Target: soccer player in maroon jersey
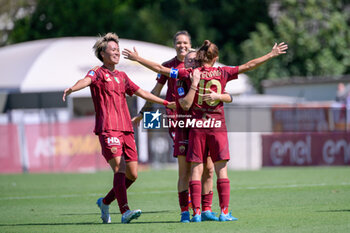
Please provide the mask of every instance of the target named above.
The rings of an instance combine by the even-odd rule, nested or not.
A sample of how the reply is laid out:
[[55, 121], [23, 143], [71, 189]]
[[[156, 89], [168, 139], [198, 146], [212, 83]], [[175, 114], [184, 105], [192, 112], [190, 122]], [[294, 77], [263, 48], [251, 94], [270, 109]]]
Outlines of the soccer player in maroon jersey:
[[[182, 172], [182, 182], [185, 184], [186, 190], [179, 192], [179, 201], [181, 209], [181, 222], [189, 222], [190, 218], [189, 209], [186, 203], [188, 200], [188, 187], [190, 171], [190, 164], [186, 161], [186, 157], [188, 146], [188, 142], [189, 128], [177, 127], [175, 130], [174, 155], [177, 155], [179, 161], [183, 159], [183, 166], [179, 166], [179, 173]], [[213, 186], [213, 180], [214, 166], [209, 155], [205, 163], [202, 179], [203, 186], [202, 191], [202, 219], [205, 221], [218, 221], [218, 219], [212, 211], [211, 207], [212, 203], [213, 194], [212, 190]], [[188, 88], [191, 84], [186, 82], [183, 80], [176, 80], [175, 95], [177, 116], [176, 121], [185, 121], [190, 113], [182, 108], [177, 100], [187, 94]], [[184, 62], [185, 68], [192, 68], [196, 66], [195, 61], [196, 51], [192, 49], [186, 54]], [[233, 98], [228, 94], [218, 94], [214, 93], [208, 98], [221, 99], [226, 102], [231, 102]], [[197, 76], [194, 75], [193, 80], [195, 82]], [[176, 90], [181, 90], [180, 95]]]
[[[188, 205], [189, 201], [188, 186], [188, 181], [190, 173], [189, 165], [186, 161], [185, 154], [181, 153], [174, 148], [173, 156], [177, 158], [178, 162], [178, 181], [177, 185], [178, 193], [179, 204], [181, 209], [181, 222], [189, 222], [189, 218]], [[186, 55], [191, 48], [191, 38], [190, 34], [186, 31], [179, 31], [175, 33], [173, 38], [173, 42], [176, 53], [175, 57], [161, 64], [166, 67], [179, 69], [184, 67], [184, 60]], [[171, 78], [167, 75], [157, 74], [157, 82], [151, 93], [159, 96], [165, 84], [167, 84], [166, 100], [170, 101], [174, 101], [175, 97], [175, 90], [176, 80]], [[133, 125], [139, 125], [139, 124], [143, 117], [143, 113], [152, 107], [152, 103], [148, 102], [142, 107], [140, 112], [137, 116], [132, 119]], [[166, 113], [169, 119], [175, 119], [177, 114], [176, 110], [168, 109], [167, 108]], [[175, 146], [176, 129], [170, 126], [169, 129], [169, 134]], [[181, 154], [179, 156], [178, 152]]]
[[[200, 207], [201, 203], [201, 179], [203, 171], [203, 161], [205, 161], [208, 150], [214, 163], [215, 171], [217, 178], [217, 187], [221, 212], [219, 219], [221, 221], [234, 221], [238, 219], [234, 217], [228, 211], [230, 195], [230, 182], [227, 175], [227, 162], [230, 158], [228, 144], [227, 131], [225, 121], [224, 110], [222, 102], [218, 100], [213, 101], [208, 99], [208, 95], [213, 91], [222, 94], [227, 82], [238, 78], [238, 74], [254, 69], [271, 59], [285, 53], [288, 47], [285, 43], [275, 44], [270, 52], [263, 56], [252, 60], [242, 65], [234, 67], [212, 67], [218, 58], [218, 49], [216, 45], [206, 40], [197, 53], [196, 60], [200, 65], [199, 69], [201, 77], [197, 85], [193, 81], [186, 96], [178, 101], [185, 110], [191, 109], [192, 118], [196, 119], [196, 125], [190, 130], [189, 141], [189, 148], [187, 154], [187, 161], [191, 162], [190, 192], [194, 211], [194, 215], [191, 221], [200, 223], [201, 219]], [[184, 69], [170, 69], [153, 62], [140, 57], [136, 55], [136, 61], [148, 68], [156, 72], [185, 80], [190, 78], [193, 71]], [[131, 51], [123, 51], [123, 55], [127, 56], [134, 55]], [[209, 122], [208, 127], [203, 126]]]
[[[190, 171], [190, 164], [186, 162], [187, 140], [188, 132], [184, 133], [180, 131], [181, 135], [186, 135], [186, 139], [181, 140], [180, 145], [175, 138], [178, 130], [173, 127], [169, 127], [169, 133], [174, 143], [174, 151], [173, 156], [178, 159], [178, 196], [181, 213], [181, 222], [189, 222], [190, 219], [188, 202], [189, 202], [188, 186]], [[176, 51], [176, 56], [168, 61], [161, 64], [165, 67], [180, 69], [185, 67], [184, 62], [185, 57], [191, 48], [191, 35], [186, 31], [178, 31], [173, 38], [174, 47]], [[206, 215], [210, 209], [210, 216], [214, 216], [211, 213], [212, 195], [213, 179], [214, 167], [209, 157], [210, 160], [205, 168], [203, 179], [203, 200], [205, 200], [204, 210], [207, 210]], [[169, 77], [169, 75], [158, 74], [157, 79], [157, 83], [151, 92], [156, 95], [159, 96], [163, 86], [167, 83], [166, 101], [175, 101], [175, 92], [176, 80]], [[143, 112], [151, 108], [152, 104], [153, 103], [147, 102], [143, 107], [138, 115], [131, 120], [136, 125], [138, 126], [143, 117]], [[187, 114], [178, 113], [177, 110], [167, 109], [166, 112], [170, 119], [174, 120], [179, 115], [183, 115]], [[231, 101], [230, 95], [228, 97], [229, 101]], [[184, 142], [186, 145], [183, 145]]]
[[[208, 156], [204, 163], [205, 164], [201, 181], [202, 181], [202, 212], [201, 216], [203, 221], [218, 221], [219, 219], [215, 215], [211, 208], [212, 204], [213, 192], [213, 181], [214, 165], [212, 161], [210, 156]], [[175, 90], [176, 108], [178, 116], [177, 120], [186, 122], [187, 118], [190, 113], [189, 111], [185, 110], [181, 107], [181, 100], [180, 102], [177, 100], [184, 98], [188, 98], [187, 96], [188, 90], [191, 85], [191, 80], [177, 80]], [[187, 153], [188, 147], [189, 128], [183, 127], [177, 127], [175, 137], [174, 154], [183, 157], [184, 161]], [[230, 95], [226, 93], [220, 94], [214, 92], [209, 93], [204, 97], [213, 100], [219, 100], [225, 102], [232, 102], [232, 99]], [[196, 54], [196, 50], [192, 49], [188, 53], [185, 58], [184, 62], [185, 64], [185, 68], [194, 68], [197, 66], [195, 60]], [[189, 210], [185, 203], [186, 198], [179, 198], [185, 201], [181, 203], [182, 217], [181, 219], [183, 223], [185, 220], [190, 221]], [[186, 167], [183, 168], [187, 175], [183, 178], [187, 185], [189, 182], [190, 164], [186, 160]], [[192, 80], [192, 85], [198, 86], [197, 85], [199, 79], [199, 75], [194, 74]], [[183, 191], [182, 193], [179, 193], [179, 197], [182, 195], [186, 196]], [[186, 192], [187, 195], [187, 189]]]
[[133, 129], [127, 104], [125, 94], [131, 96], [134, 94], [152, 102], [175, 108], [175, 103], [171, 103], [143, 90], [133, 83], [124, 72], [116, 70], [115, 67], [119, 62], [120, 56], [118, 35], [112, 33], [108, 33], [96, 42], [94, 46], [95, 54], [104, 64], [100, 67], [96, 67], [88, 71], [86, 76], [78, 81], [71, 87], [65, 90], [63, 96], [64, 101], [69, 94], [89, 86], [94, 104], [96, 115], [95, 127], [94, 132], [99, 138], [103, 155], [111, 167], [114, 173], [113, 187], [107, 195], [103, 198], [98, 199], [97, 204], [101, 210], [101, 217], [104, 223], [110, 223], [109, 204], [117, 198], [120, 211], [122, 215], [121, 219], [122, 223], [128, 223], [132, 220], [138, 218], [141, 214], [141, 210], [130, 210], [128, 205], [126, 189], [137, 179], [137, 173], [138, 159], [134, 137]]

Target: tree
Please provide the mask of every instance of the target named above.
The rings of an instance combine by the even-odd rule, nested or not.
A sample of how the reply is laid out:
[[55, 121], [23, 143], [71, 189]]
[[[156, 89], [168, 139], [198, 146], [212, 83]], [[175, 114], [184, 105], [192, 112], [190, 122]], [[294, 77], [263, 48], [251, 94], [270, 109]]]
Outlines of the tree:
[[35, 9], [36, 4], [36, 0], [29, 0], [25, 1], [21, 0], [0, 0], [0, 46], [3, 46], [9, 43], [8, 38], [10, 33], [13, 29], [15, 21], [23, 18], [33, 13]]
[[222, 0], [218, 1], [208, 0], [118, 0], [37, 0], [37, 5], [33, 13], [16, 21], [14, 29], [9, 38], [9, 43], [16, 43], [31, 40], [47, 38], [70, 36], [96, 36], [113, 30], [122, 38], [135, 39], [173, 46], [172, 37], [177, 30], [186, 30], [190, 32], [194, 46], [199, 47], [206, 38], [217, 44], [220, 50], [220, 62], [228, 64], [238, 64], [241, 59], [239, 44], [248, 38], [249, 32], [255, 30], [256, 21], [262, 22], [269, 26], [273, 25], [271, 20], [268, 16], [266, 1], [246, 0]]
[[241, 48], [244, 54], [244, 59], [247, 60], [264, 54], [270, 50], [274, 42], [284, 41], [288, 43], [289, 47], [287, 55], [279, 57], [268, 63], [256, 70], [247, 74], [252, 78], [254, 86], [261, 92], [261, 82], [266, 79], [274, 79], [284, 77], [301, 76], [306, 78], [312, 76], [319, 76], [340, 75], [350, 72], [350, 35], [349, 24], [350, 20], [349, 5], [348, 1], [334, 0], [329, 1], [303, 0], [289, 0], [287, 1], [272, 1], [270, 5], [270, 14], [274, 23], [273, 29], [269, 29], [265, 24], [257, 24], [257, 31], [250, 33], [249, 39], [242, 43]]

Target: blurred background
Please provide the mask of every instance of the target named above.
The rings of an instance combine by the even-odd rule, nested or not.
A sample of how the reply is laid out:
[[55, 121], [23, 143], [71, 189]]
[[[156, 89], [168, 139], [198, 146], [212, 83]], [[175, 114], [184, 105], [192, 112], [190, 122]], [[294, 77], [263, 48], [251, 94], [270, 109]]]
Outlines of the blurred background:
[[[226, 89], [233, 97], [233, 102], [225, 105], [231, 156], [230, 169], [258, 169], [265, 166], [317, 166], [350, 165], [350, 101], [349, 88], [350, 74], [350, 0], [344, 0], [221, 0], [217, 1], [201, 0], [40, 0], [0, 0], [0, 173], [93, 171], [109, 169], [101, 154], [97, 137], [93, 134], [94, 120], [94, 111], [88, 88], [72, 95], [66, 103], [62, 101], [63, 90], [85, 76], [88, 70], [100, 63], [93, 53], [92, 47], [98, 36], [112, 31], [119, 35], [121, 49], [136, 47], [141, 56], [160, 63], [170, 59], [176, 55], [172, 41], [173, 35], [180, 30], [186, 30], [191, 34], [193, 48], [199, 47], [206, 38], [218, 45], [220, 52], [219, 65], [239, 65], [269, 52], [275, 42], [286, 42], [289, 46], [288, 53], [270, 61], [255, 70], [240, 76], [239, 80], [230, 82]], [[167, 132], [147, 131], [140, 128], [135, 131], [140, 163], [146, 166], [161, 167], [177, 163], [172, 156], [172, 143]], [[122, 58], [116, 69], [125, 71], [132, 80], [144, 89], [150, 91], [156, 83], [156, 74], [135, 63]], [[130, 112], [133, 117], [143, 105], [143, 101], [134, 97], [127, 97]]]

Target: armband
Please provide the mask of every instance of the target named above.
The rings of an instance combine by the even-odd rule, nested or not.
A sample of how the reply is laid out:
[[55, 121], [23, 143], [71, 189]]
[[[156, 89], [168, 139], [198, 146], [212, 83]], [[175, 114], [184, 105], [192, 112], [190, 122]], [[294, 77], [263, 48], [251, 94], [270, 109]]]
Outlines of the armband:
[[176, 79], [178, 75], [178, 69], [171, 68], [170, 73], [170, 77]]

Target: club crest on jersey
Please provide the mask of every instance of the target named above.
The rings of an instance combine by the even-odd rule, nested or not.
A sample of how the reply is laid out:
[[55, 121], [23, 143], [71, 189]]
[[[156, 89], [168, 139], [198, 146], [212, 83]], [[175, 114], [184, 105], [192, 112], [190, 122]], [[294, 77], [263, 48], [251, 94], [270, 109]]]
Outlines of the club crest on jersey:
[[109, 74], [106, 74], [105, 77], [106, 77], [106, 81], [112, 81], [110, 77], [109, 78]]
[[92, 78], [95, 74], [95, 72], [91, 70], [88, 74], [88, 76], [92, 76]]
[[185, 93], [184, 88], [182, 87], [180, 87], [177, 89], [178, 93], [179, 96], [183, 96]]
[[111, 150], [112, 153], [115, 154], [116, 154], [118, 150], [117, 147], [112, 147]]
[[180, 153], [184, 153], [185, 149], [185, 146], [183, 145], [182, 144], [179, 148]]
[[115, 81], [119, 84], [120, 83], [117, 77], [114, 77]]

